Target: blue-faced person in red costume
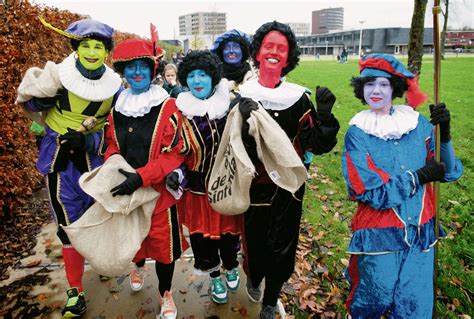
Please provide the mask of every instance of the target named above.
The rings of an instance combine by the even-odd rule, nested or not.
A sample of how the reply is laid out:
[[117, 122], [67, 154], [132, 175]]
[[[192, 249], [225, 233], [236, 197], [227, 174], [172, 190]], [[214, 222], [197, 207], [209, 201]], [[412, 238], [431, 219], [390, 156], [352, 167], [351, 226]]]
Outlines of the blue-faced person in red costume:
[[[42, 20], [45, 26], [69, 38], [74, 52], [57, 65], [49, 61], [40, 73], [36, 67], [28, 70], [19, 87], [17, 102], [22, 103], [27, 111], [42, 114], [39, 118], [45, 127], [45, 134], [40, 147], [38, 160], [35, 166], [44, 177], [50, 200], [50, 207], [53, 218], [58, 225], [68, 225], [79, 219], [92, 204], [94, 200], [81, 189], [78, 182], [80, 175], [97, 167], [104, 162], [99, 154], [103, 141], [103, 126], [121, 88], [121, 80], [118, 74], [104, 64], [105, 59], [113, 47], [113, 28], [103, 23], [88, 18], [71, 23], [65, 31], [56, 28]], [[63, 229], [59, 226], [57, 234], [63, 245], [62, 251], [66, 275], [70, 287], [67, 291], [68, 300], [62, 312], [63, 317], [72, 317], [81, 316], [86, 310], [82, 281], [84, 266], [84, 258], [75, 250]], [[27, 91], [33, 86], [39, 89], [36, 91]], [[38, 78], [32, 74], [41, 74]]]
[[182, 126], [182, 117], [175, 104], [175, 100], [160, 86], [152, 83], [160, 59], [165, 52], [157, 46], [157, 34], [151, 24], [152, 41], [140, 39], [128, 39], [117, 45], [112, 57], [113, 64], [116, 71], [123, 75], [129, 87], [121, 92], [114, 108], [108, 119], [106, 130], [107, 149], [104, 156], [106, 161], [114, 154], [120, 154], [136, 172], [118, 171], [127, 178], [123, 182], [115, 186], [110, 190], [114, 196], [130, 195], [140, 188], [151, 186], [160, 194], [152, 213], [150, 230], [133, 260], [134, 264], [129, 277], [131, 289], [138, 292], [145, 286], [145, 274], [144, 269], [146, 258], [155, 259], [155, 268], [159, 284], [159, 295], [160, 311], [157, 317], [171, 319], [176, 318], [178, 312], [172, 294], [172, 283], [175, 261], [188, 246], [183, 236], [181, 220], [176, 208], [176, 197], [166, 189], [166, 176], [182, 164], [185, 157], [180, 153], [183, 147], [183, 140], [179, 138]]
[[[368, 109], [358, 113], [351, 119], [345, 139], [342, 161], [343, 174], [348, 187], [349, 198], [357, 202], [358, 206], [351, 225], [353, 234], [347, 251], [352, 255], [345, 275], [351, 285], [346, 308], [352, 318], [432, 318], [433, 294], [434, 245], [438, 239], [435, 232], [434, 211], [434, 195], [431, 183], [436, 181], [447, 182], [457, 180], [462, 175], [463, 166], [455, 156], [450, 133], [450, 114], [444, 103], [430, 106], [431, 122], [414, 109], [427, 99], [419, 88], [415, 76], [391, 54], [370, 54], [362, 57], [359, 63], [361, 76], [352, 78], [351, 82], [355, 95]], [[434, 127], [438, 123], [440, 127], [441, 139], [441, 163], [434, 160], [435, 138]], [[409, 105], [394, 105], [393, 100], [405, 96]], [[440, 229], [441, 237], [445, 233]]]

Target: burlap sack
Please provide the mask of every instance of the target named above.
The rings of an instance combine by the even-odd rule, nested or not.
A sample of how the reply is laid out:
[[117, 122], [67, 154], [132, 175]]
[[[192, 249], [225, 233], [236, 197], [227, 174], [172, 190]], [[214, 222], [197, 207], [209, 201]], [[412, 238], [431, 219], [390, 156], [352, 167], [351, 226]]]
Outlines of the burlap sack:
[[276, 185], [292, 193], [296, 192], [304, 183], [307, 177], [307, 172], [300, 158], [296, 152], [290, 140], [286, 134], [276, 121], [266, 112], [261, 105], [256, 111], [252, 111], [248, 120], [249, 126], [249, 134], [253, 136], [256, 142], [257, 148], [257, 153], [260, 160], [264, 165], [265, 169], [269, 176]]
[[124, 181], [125, 177], [118, 171], [119, 167], [129, 172], [135, 171], [120, 155], [113, 155], [103, 165], [88, 173], [83, 174], [79, 181], [81, 188], [96, 200], [95, 204], [87, 210], [81, 218], [68, 226], [62, 226], [76, 250], [87, 259], [94, 270], [103, 275], [118, 276], [128, 271], [130, 263], [141, 246], [150, 229], [151, 223], [151, 217], [159, 195], [152, 187], [140, 188], [130, 195], [112, 197], [110, 189]]
[[222, 136], [214, 164], [212, 169], [208, 186], [208, 196], [211, 206], [220, 213], [226, 215], [235, 215], [240, 214], [246, 211], [250, 204], [250, 198], [249, 191], [252, 180], [255, 173], [255, 168], [245, 149], [241, 136], [242, 118], [237, 105], [231, 111], [228, 115], [227, 121]]
[[25, 74], [17, 90], [18, 95], [15, 103], [23, 103], [29, 100], [33, 97], [41, 98], [52, 97], [56, 95], [58, 89], [62, 87], [58, 73], [57, 66], [54, 62], [48, 61], [43, 69], [36, 67], [29, 68]]

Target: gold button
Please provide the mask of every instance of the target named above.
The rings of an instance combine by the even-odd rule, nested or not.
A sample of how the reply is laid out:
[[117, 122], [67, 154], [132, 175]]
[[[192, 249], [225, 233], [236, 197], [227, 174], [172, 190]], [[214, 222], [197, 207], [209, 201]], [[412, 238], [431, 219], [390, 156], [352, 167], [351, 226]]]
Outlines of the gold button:
[[133, 132], [133, 128], [131, 127], [130, 126], [128, 130], [131, 134]]
[[276, 111], [274, 114], [275, 117], [278, 117], [279, 115]]

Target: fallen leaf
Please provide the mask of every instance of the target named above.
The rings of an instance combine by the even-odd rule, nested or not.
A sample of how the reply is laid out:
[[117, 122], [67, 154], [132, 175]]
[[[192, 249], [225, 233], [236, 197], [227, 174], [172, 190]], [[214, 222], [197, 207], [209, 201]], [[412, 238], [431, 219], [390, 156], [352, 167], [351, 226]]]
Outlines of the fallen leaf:
[[24, 266], [28, 268], [35, 267], [41, 264], [41, 260], [34, 260], [29, 262]]

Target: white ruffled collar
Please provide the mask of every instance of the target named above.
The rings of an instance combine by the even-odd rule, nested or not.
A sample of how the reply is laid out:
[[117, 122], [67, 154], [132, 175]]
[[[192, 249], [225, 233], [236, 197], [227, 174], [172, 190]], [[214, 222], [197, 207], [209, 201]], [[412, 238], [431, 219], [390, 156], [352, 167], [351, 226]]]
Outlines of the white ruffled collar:
[[404, 105], [393, 105], [391, 114], [380, 115], [377, 113], [370, 110], [365, 110], [355, 115], [350, 121], [349, 125], [354, 125], [362, 130], [366, 133], [377, 137], [384, 140], [398, 139], [405, 135], [417, 127], [419, 114], [411, 107]]
[[141, 117], [149, 113], [152, 107], [160, 105], [164, 101], [170, 96], [161, 86], [157, 85], [151, 85], [148, 91], [138, 94], [132, 94], [131, 89], [126, 89], [122, 91], [118, 98], [114, 107], [116, 111], [126, 116], [131, 117]]
[[258, 78], [256, 78], [248, 81], [239, 87], [241, 96], [250, 98], [261, 103], [265, 109], [268, 109], [278, 111], [284, 110], [290, 107], [296, 103], [307, 90], [307, 89], [299, 85], [287, 82], [283, 80], [279, 86], [275, 88], [268, 88], [263, 86], [258, 82]]
[[106, 65], [105, 66], [106, 70], [100, 79], [94, 80], [89, 79], [83, 76], [76, 67], [76, 58], [74, 57], [75, 53], [72, 53], [58, 65], [58, 72], [60, 81], [64, 88], [76, 95], [88, 101], [103, 101], [113, 96], [119, 89], [122, 83], [121, 77]]
[[229, 110], [230, 100], [230, 96], [228, 88], [228, 82], [226, 79], [222, 79], [218, 85], [216, 86], [214, 94], [207, 99], [203, 100], [194, 97], [190, 91], [181, 93], [177, 96], [176, 104], [177, 108], [181, 111], [183, 115], [190, 119], [196, 116], [203, 117], [206, 113], [210, 120], [219, 119], [225, 116]]

